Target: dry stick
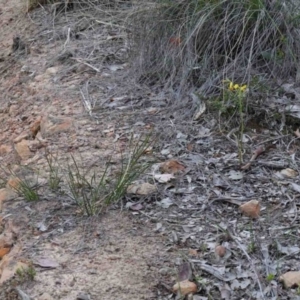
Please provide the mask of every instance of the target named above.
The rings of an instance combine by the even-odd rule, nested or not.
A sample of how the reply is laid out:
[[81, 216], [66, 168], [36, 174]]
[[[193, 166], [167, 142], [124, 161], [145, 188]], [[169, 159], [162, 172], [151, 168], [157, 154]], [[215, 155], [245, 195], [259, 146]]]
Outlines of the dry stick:
[[210, 205], [214, 203], [216, 201], [223, 201], [240, 206], [242, 203], [243, 205], [243, 201], [249, 200], [252, 198], [248, 198], [240, 197], [242, 198], [226, 197], [218, 197], [220, 198], [215, 198], [211, 199], [211, 201], [209, 203]]
[[278, 137], [267, 140], [262, 142], [256, 145], [259, 147], [254, 151], [252, 156], [249, 162], [245, 165], [241, 167], [242, 170], [246, 170], [249, 169], [253, 161], [259, 156], [263, 153], [270, 149], [271, 147], [270, 145], [265, 147], [261, 145], [275, 141], [279, 139], [281, 139], [290, 135], [284, 135], [279, 137]]
[[70, 36], [71, 28], [69, 27], [68, 29], [67, 38], [64, 44], [64, 49], [66, 52], [66, 48], [70, 41]]
[[124, 29], [126, 29], [126, 27], [119, 25], [111, 23], [98, 20], [95, 20], [95, 22], [100, 24], [117, 27]]
[[88, 63], [83, 61], [83, 60], [76, 58], [70, 58], [74, 60], [75, 60], [80, 63], [84, 64], [96, 71], [96, 72], [101, 73], [101, 71], [97, 68]]
[[246, 170], [250, 168], [252, 162], [260, 155], [266, 151], [266, 148], [262, 146], [257, 147], [253, 153], [252, 157], [251, 157], [249, 162], [245, 165], [241, 167], [242, 170]]
[[270, 143], [277, 140], [282, 139], [282, 138], [290, 136], [290, 134], [286, 134], [288, 135], [283, 135], [278, 137], [272, 138], [262, 142], [258, 143], [257, 146], [264, 145], [262, 144]]
[[289, 194], [287, 194], [288, 199], [289, 197], [290, 202], [294, 204], [295, 217], [294, 218], [291, 222], [291, 225], [293, 225], [298, 218], [298, 216], [296, 204], [294, 200], [295, 200], [295, 196], [294, 195], [292, 200]]
[[92, 113], [93, 109], [91, 105], [90, 101], [88, 101], [85, 97], [84, 93], [83, 92], [81, 88], [80, 91], [80, 92], [82, 96], [82, 100], [85, 108], [87, 112], [88, 110], [89, 115], [92, 116]]

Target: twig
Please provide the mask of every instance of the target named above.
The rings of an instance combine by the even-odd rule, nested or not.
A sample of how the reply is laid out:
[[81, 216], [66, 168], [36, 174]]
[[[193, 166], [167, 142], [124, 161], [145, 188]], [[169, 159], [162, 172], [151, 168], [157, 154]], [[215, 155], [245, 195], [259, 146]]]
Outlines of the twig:
[[97, 68], [86, 62], [82, 61], [83, 60], [76, 58], [72, 58], [71, 56], [71, 59], [73, 59], [80, 63], [84, 64], [96, 71], [96, 72], [101, 73], [101, 71]]
[[68, 44], [70, 41], [70, 34], [71, 28], [69, 27], [68, 29], [67, 38], [64, 44], [64, 49], [65, 51]]
[[285, 135], [283, 135], [275, 138], [269, 139], [265, 141], [259, 143], [255, 146], [258, 146], [268, 143], [281, 139], [285, 137], [287, 137], [291, 135], [289, 134]]
[[91, 117], [92, 115], [92, 111], [93, 109], [91, 105], [90, 101], [88, 101], [85, 97], [85, 96], [81, 88], [80, 91], [80, 92], [82, 96], [82, 100], [85, 108], [88, 112]]
[[244, 202], [242, 201], [250, 200], [248, 199], [243, 197], [239, 198], [227, 197], [221, 197], [212, 199], [211, 200], [209, 203], [210, 205], [214, 203], [216, 201], [223, 201], [228, 202], [239, 206]]
[[252, 157], [251, 157], [249, 162], [245, 165], [241, 167], [242, 170], [246, 170], [250, 168], [252, 162], [259, 156], [266, 151], [267, 148], [263, 147], [264, 146], [259, 146], [258, 149], [257, 147], [253, 153]]

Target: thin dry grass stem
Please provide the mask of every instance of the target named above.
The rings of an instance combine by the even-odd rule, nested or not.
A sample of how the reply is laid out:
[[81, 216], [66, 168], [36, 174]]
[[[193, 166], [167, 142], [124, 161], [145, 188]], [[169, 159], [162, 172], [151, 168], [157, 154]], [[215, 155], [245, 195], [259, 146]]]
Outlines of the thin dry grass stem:
[[58, 155], [54, 156], [52, 153], [46, 152], [46, 156], [45, 154], [46, 159], [49, 169], [49, 175], [48, 180], [49, 188], [53, 191], [55, 192], [59, 190], [60, 189], [60, 185], [62, 181], [62, 178], [60, 174], [60, 171], [58, 159]]
[[297, 62], [300, 45], [299, 35], [297, 29], [300, 24], [298, 15], [300, 10], [299, 4], [292, 0], [280, 2], [254, 0], [248, 1], [203, 1], [199, 0], [169, 1], [165, 0], [155, 2], [142, 10], [133, 15], [132, 47], [136, 49], [135, 70], [141, 80], [145, 80], [152, 84], [161, 84], [168, 88], [171, 87], [178, 91], [186, 91], [195, 87], [204, 95], [210, 95], [219, 92], [220, 81], [225, 78], [249, 83], [254, 75], [272, 78], [276, 77], [285, 78], [296, 75], [295, 63]]

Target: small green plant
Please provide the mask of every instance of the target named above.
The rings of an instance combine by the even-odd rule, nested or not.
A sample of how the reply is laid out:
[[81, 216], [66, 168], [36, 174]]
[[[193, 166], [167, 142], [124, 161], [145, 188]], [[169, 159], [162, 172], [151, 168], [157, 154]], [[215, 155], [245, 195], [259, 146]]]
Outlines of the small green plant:
[[231, 99], [229, 100], [233, 101], [234, 105], [237, 106], [239, 118], [239, 135], [237, 139], [239, 158], [240, 163], [244, 162], [243, 161], [243, 154], [244, 150], [243, 145], [243, 137], [245, 124], [244, 124], [245, 102], [246, 97], [247, 85], [241, 85], [231, 82], [233, 81], [227, 80], [222, 81], [229, 84], [228, 87], [223, 89], [223, 96], [225, 101]]
[[255, 240], [255, 236], [253, 228], [253, 225], [251, 221], [250, 223], [250, 230], [249, 228], [250, 234], [250, 243], [248, 245], [247, 249], [249, 253], [254, 253], [257, 249], [257, 244]]
[[97, 182], [97, 175], [94, 171], [90, 177], [87, 173], [82, 172], [78, 164], [73, 156], [71, 156], [73, 163], [74, 167], [68, 166], [68, 186], [71, 194], [77, 205], [83, 209], [88, 216], [96, 215], [97, 211], [97, 205], [102, 196], [106, 193], [106, 176], [109, 166], [109, 162], [107, 162], [104, 171]]
[[39, 195], [37, 191], [39, 186], [38, 183], [38, 178], [34, 178], [32, 177], [36, 177], [36, 172], [28, 167], [20, 169], [16, 175], [16, 172], [9, 168], [4, 169], [0, 165], [0, 169], [2, 169], [6, 175], [6, 176], [11, 178], [7, 181], [7, 179], [5, 179], [10, 188], [16, 192], [19, 196], [23, 197], [27, 201], [35, 201], [39, 200]]
[[53, 154], [47, 153], [46, 154], [46, 158], [49, 169], [49, 176], [48, 181], [50, 189], [55, 192], [59, 190], [61, 181], [61, 177], [59, 175], [59, 168], [57, 165], [57, 158], [52, 155]]
[[22, 282], [29, 281], [27, 280], [33, 281], [36, 275], [36, 272], [33, 266], [32, 267], [31, 265], [26, 268], [22, 267], [18, 269], [17, 268], [16, 274]]
[[[129, 185], [148, 169], [149, 164], [140, 162], [141, 158], [145, 153], [151, 144], [150, 135], [143, 140], [137, 141], [132, 151], [127, 158], [123, 158], [120, 169], [113, 178], [109, 178], [108, 174], [110, 165], [110, 160], [106, 161], [104, 170], [100, 178], [96, 172], [91, 173], [81, 171], [81, 169], [73, 156], [72, 157], [73, 166], [69, 165], [68, 168], [68, 178], [67, 183], [72, 197], [75, 201], [85, 212], [89, 216], [99, 214], [107, 206], [120, 200], [124, 195]], [[128, 147], [131, 149], [134, 141], [132, 136]]]
[[208, 245], [206, 243], [202, 242], [200, 245], [200, 251], [203, 253], [207, 252], [208, 248]]
[[39, 200], [39, 196], [37, 190], [37, 185], [32, 183], [32, 182], [27, 179], [26, 178], [22, 179], [19, 177], [15, 177], [16, 181], [16, 184], [11, 186], [13, 190], [15, 190], [17, 194], [25, 199], [25, 200], [30, 202]]
[[270, 282], [275, 279], [275, 274], [270, 273], [270, 274], [267, 275], [266, 279], [269, 283]]
[[[114, 182], [112, 190], [110, 192], [104, 200], [105, 205], [108, 205], [121, 199], [124, 195], [129, 185], [145, 172], [149, 168], [150, 164], [146, 162], [142, 163], [141, 160], [142, 156], [148, 151], [152, 144], [151, 135], [149, 135], [144, 138], [146, 139], [141, 138], [135, 142], [133, 136], [131, 137], [128, 148], [131, 149], [133, 148], [132, 152], [129, 153], [127, 157], [123, 158], [121, 165], [121, 168]], [[133, 146], [134, 142], [135, 144], [134, 148]]]
[[256, 250], [256, 246], [255, 242], [251, 241], [248, 245], [247, 249], [249, 253], [254, 253]]

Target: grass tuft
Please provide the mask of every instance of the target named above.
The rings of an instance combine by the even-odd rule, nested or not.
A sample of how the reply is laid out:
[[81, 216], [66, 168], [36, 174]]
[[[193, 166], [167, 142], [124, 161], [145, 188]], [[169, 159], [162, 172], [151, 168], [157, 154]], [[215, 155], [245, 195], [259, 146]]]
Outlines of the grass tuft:
[[53, 155], [54, 154], [46, 153], [46, 159], [49, 169], [49, 175], [48, 182], [50, 190], [54, 192], [58, 191], [60, 189], [60, 185], [62, 180], [61, 176], [59, 174], [59, 168], [57, 159], [58, 158]]
[[18, 181], [18, 184], [14, 186], [13, 187], [13, 188], [18, 195], [24, 198], [27, 202], [38, 201], [39, 199], [39, 195], [37, 191], [37, 186], [27, 179], [26, 178], [22, 179], [21, 179], [18, 177], [16, 177]]
[[264, 79], [280, 78], [285, 79], [300, 74], [299, 60], [300, 48], [300, 2], [292, 0], [281, 1], [261, 0], [243, 0], [239, 1], [231, 0], [186, 0], [180, 1], [158, 0], [141, 8], [133, 14], [131, 19], [133, 26], [131, 39], [135, 58], [135, 70], [140, 80], [145, 80], [152, 84], [160, 84], [180, 92], [195, 88], [204, 96], [220, 93], [221, 81], [227, 78], [235, 82], [245, 82], [249, 84], [251, 78], [255, 76]]
[[132, 135], [128, 148], [132, 151], [122, 159], [120, 169], [113, 176], [110, 168], [111, 160], [106, 161], [104, 170], [100, 176], [95, 172], [84, 172], [80, 167], [74, 156], [71, 157], [73, 164], [68, 166], [68, 177], [67, 182], [70, 193], [73, 199], [88, 216], [96, 215], [104, 211], [106, 207], [113, 203], [116, 203], [124, 196], [129, 185], [145, 172], [151, 164], [145, 162], [141, 162], [142, 157], [148, 150], [152, 143], [151, 137], [148, 136], [144, 139], [134, 140]]
[[36, 177], [34, 180], [32, 176], [36, 176], [34, 171], [27, 168], [17, 172], [21, 174], [17, 175], [13, 170], [9, 169], [5, 172], [9, 177], [10, 178], [7, 183], [8, 187], [15, 191], [19, 196], [24, 198], [25, 200], [30, 202], [33, 201], [38, 201], [40, 198], [38, 192], [39, 185], [38, 184], [38, 180]]

